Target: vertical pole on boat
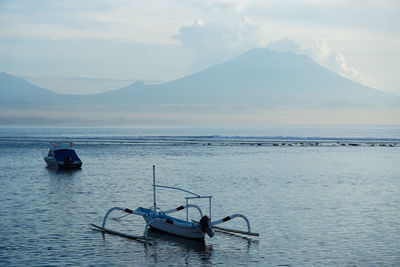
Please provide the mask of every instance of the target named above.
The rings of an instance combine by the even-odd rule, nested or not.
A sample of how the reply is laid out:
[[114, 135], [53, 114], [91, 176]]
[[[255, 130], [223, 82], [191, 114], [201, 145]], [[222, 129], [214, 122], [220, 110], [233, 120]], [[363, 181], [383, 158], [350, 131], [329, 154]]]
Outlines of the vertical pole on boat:
[[153, 203], [154, 201], [153, 205], [154, 204], [153, 208], [154, 212], [157, 212], [156, 203], [156, 190], [155, 175], [155, 165], [153, 165]]
[[190, 221], [188, 220], [189, 216], [188, 217], [189, 213], [188, 215], [189, 207], [188, 208], [189, 201], [187, 197], [186, 200], [186, 208], [187, 206], [186, 211], [186, 221]]
[[211, 222], [212, 215], [211, 212], [212, 214], [211, 208], [212, 204], [211, 206], [211, 197], [209, 197], [209, 213], [210, 211], [209, 217]]

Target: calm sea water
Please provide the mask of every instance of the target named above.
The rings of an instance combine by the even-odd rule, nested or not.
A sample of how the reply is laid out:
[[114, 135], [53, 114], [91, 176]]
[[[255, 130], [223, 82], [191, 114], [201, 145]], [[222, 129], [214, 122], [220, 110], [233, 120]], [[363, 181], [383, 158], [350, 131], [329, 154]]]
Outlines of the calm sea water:
[[[399, 127], [375, 128], [278, 128], [248, 129], [125, 129], [113, 128], [0, 128], [0, 266], [48, 266], [52, 265], [95, 266], [166, 266], [198, 265], [252, 266], [346, 265], [367, 266], [400, 266], [400, 131]], [[192, 241], [157, 233], [151, 233], [155, 238], [150, 244], [92, 231], [90, 223], [101, 224], [105, 212], [111, 207], [118, 206], [134, 209], [140, 206], [148, 207], [152, 206], [152, 167], [155, 163], [158, 184], [182, 187], [200, 194], [214, 196], [212, 218], [216, 220], [235, 213], [245, 214], [250, 220], [253, 231], [261, 233], [259, 238], [230, 235], [219, 233], [203, 242]], [[49, 141], [63, 140], [66, 135], [74, 141], [76, 150], [83, 162], [83, 169], [74, 171], [60, 171], [47, 168], [43, 159]], [[110, 228], [134, 234], [143, 234], [144, 221], [141, 217], [128, 216], [117, 220], [108, 220]], [[185, 194], [160, 188], [158, 192], [158, 204], [164, 211], [184, 204]], [[221, 226], [245, 229], [244, 221], [236, 219]], [[194, 201], [208, 213], [207, 203]], [[195, 211], [189, 214], [194, 219], [199, 219]], [[116, 212], [113, 217], [124, 215]]]

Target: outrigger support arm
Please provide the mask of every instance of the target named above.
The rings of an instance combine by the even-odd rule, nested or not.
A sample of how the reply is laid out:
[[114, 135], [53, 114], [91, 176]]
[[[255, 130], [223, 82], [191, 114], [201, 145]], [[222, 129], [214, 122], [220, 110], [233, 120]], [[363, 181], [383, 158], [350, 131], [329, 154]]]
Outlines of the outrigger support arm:
[[165, 214], [173, 213], [178, 211], [183, 210], [183, 209], [192, 207], [197, 209], [199, 211], [200, 215], [200, 217], [203, 217], [203, 214], [201, 208], [198, 206], [193, 204], [190, 204], [182, 206], [172, 209], [162, 212]]
[[137, 215], [142, 215], [142, 213], [138, 213], [135, 211], [131, 210], [127, 208], [116, 207], [112, 207], [114, 208], [109, 209], [105, 215], [103, 221], [102, 228], [105, 228], [105, 225], [108, 217], [110, 213], [116, 210], [124, 211], [125, 212]]
[[144, 216], [145, 212], [138, 211], [134, 211], [127, 208], [115, 207], [108, 210], [103, 220], [103, 223], [101, 227], [94, 224], [90, 225], [93, 226], [95, 230], [100, 230], [98, 231], [106, 232], [128, 238], [139, 239], [152, 239], [149, 237], [147, 237], [147, 232], [149, 225], [153, 220], [152, 220], [146, 224], [145, 231], [143, 236], [139, 236], [127, 234], [115, 231], [105, 228], [105, 225], [108, 217], [110, 213], [116, 210], [124, 211], [124, 212], [136, 215]]
[[[211, 224], [214, 229], [228, 232], [232, 232], [237, 233], [250, 235], [259, 236], [259, 235], [260, 234], [251, 232], [250, 223], [248, 219], [244, 215], [240, 214], [233, 214], [235, 215], [228, 216], [222, 219], [214, 221], [211, 222]], [[241, 217], [242, 218], [246, 221], [248, 229], [248, 232], [237, 230], [213, 226], [221, 223], [223, 223], [232, 219], [237, 218], [237, 217]]]
[[145, 228], [144, 233], [144, 237], [147, 238], [148, 229], [150, 225], [155, 219], [154, 217], [153, 219], [149, 220], [146, 225]]

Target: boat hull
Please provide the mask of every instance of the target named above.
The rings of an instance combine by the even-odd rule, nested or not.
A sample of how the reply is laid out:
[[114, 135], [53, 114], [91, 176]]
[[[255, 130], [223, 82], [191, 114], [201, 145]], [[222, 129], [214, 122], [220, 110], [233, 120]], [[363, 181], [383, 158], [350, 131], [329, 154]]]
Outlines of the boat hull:
[[82, 162], [80, 161], [75, 161], [69, 164], [65, 164], [64, 162], [60, 162], [53, 158], [49, 157], [45, 157], [44, 159], [46, 163], [49, 167], [61, 169], [76, 169], [81, 168], [82, 164]]
[[201, 231], [200, 226], [196, 224], [188, 222], [182, 223], [183, 222], [178, 223], [171, 217], [165, 216], [169, 218], [154, 218], [146, 216], [143, 216], [147, 223], [151, 220], [150, 227], [151, 227], [164, 232], [178, 236], [193, 239], [205, 239], [205, 233]]

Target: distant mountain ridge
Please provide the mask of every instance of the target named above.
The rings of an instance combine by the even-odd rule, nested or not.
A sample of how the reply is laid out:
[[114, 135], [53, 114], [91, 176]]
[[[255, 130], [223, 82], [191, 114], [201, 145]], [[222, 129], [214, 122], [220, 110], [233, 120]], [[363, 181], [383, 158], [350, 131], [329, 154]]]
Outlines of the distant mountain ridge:
[[380, 105], [400, 103], [399, 97], [394, 96], [362, 85], [343, 77], [324, 68], [307, 57], [290, 53], [280, 53], [265, 49], [254, 49], [234, 59], [211, 67], [205, 70], [167, 83], [156, 85], [146, 85], [142, 83], [135, 83], [120, 89], [103, 93], [101, 97], [116, 100], [122, 96], [124, 100], [136, 104], [144, 103], [153, 104], [219, 104], [290, 105], [315, 104], [332, 105], [336, 103], [345, 103], [359, 105]]
[[282, 53], [263, 48], [258, 48], [249, 51], [229, 61], [208, 68], [203, 71], [175, 80], [166, 83], [155, 85], [148, 85], [140, 81], [123, 88], [99, 94], [82, 96], [62, 95], [33, 85], [22, 79], [4, 73], [0, 73], [0, 101], [25, 101], [42, 104], [48, 101], [56, 101], [60, 104], [125, 104], [139, 105], [143, 104], [170, 105], [192, 104], [199, 105], [222, 105], [226, 104], [233, 105], [324, 105], [333, 106], [341, 103], [345, 105], [391, 105], [400, 103], [400, 98], [362, 85], [343, 77], [324, 68], [305, 56], [291, 53]]
[[15, 101], [25, 101], [29, 102], [32, 101], [36, 101], [44, 98], [47, 99], [56, 98], [58, 94], [51, 91], [34, 85], [21, 78], [16, 77], [12, 75], [2, 72], [0, 72], [0, 101], [6, 101], [10, 102]]
[[113, 113], [139, 117], [141, 122], [151, 120], [154, 116], [167, 117], [171, 121], [180, 116], [189, 121], [207, 114], [208, 117], [230, 114], [233, 120], [244, 112], [248, 118], [256, 117], [260, 120], [266, 117], [276, 116], [272, 121], [288, 120], [301, 113], [311, 121], [314, 117], [318, 119], [339, 116], [338, 122], [346, 118], [349, 108], [353, 113], [353, 118], [363, 117], [364, 122], [370, 117], [377, 121], [384, 119], [390, 123], [399, 119], [400, 97], [367, 87], [328, 70], [305, 56], [289, 53], [282, 53], [263, 48], [251, 50], [233, 59], [179, 79], [160, 84], [148, 84], [138, 81], [126, 87], [98, 94], [88, 95], [63, 95], [35, 86], [24, 80], [4, 73], [0, 73], [0, 108], [45, 110], [51, 107], [53, 111], [59, 111], [60, 116], [80, 116], [88, 111], [97, 114], [102, 111], [105, 117]]

